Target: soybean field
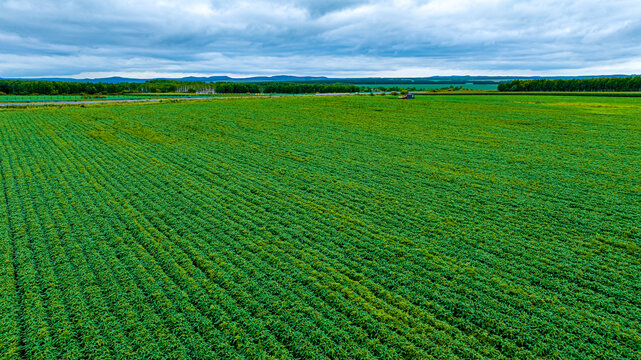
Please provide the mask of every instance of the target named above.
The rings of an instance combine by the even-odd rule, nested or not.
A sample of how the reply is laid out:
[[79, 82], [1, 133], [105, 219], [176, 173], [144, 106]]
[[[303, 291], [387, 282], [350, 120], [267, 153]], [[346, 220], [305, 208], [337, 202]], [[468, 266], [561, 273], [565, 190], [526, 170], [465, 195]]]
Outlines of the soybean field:
[[0, 359], [344, 359], [641, 359], [641, 98], [510, 95], [418, 96], [411, 101], [379, 96], [292, 97], [10, 109], [0, 109]]

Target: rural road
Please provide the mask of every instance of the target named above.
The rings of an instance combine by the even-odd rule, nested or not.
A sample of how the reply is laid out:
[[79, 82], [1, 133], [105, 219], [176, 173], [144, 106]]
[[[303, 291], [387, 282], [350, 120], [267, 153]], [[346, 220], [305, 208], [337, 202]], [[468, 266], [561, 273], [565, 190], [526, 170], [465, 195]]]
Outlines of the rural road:
[[[164, 98], [125, 99], [119, 100], [89, 100], [67, 101], [56, 101], [34, 102], [8, 102], [0, 103], [0, 107], [13, 107], [36, 106], [59, 105], [74, 105], [85, 104], [108, 103], [148, 102], [172, 101], [181, 100], [204, 100], [241, 98], [250, 96], [240, 95], [229, 95], [231, 96], [208, 97], [186, 97]], [[253, 98], [264, 97], [272, 97], [295, 96], [299, 97], [322, 96], [358, 95], [370, 93], [327, 93], [323, 94], [283, 94], [267, 95], [251, 96]]]

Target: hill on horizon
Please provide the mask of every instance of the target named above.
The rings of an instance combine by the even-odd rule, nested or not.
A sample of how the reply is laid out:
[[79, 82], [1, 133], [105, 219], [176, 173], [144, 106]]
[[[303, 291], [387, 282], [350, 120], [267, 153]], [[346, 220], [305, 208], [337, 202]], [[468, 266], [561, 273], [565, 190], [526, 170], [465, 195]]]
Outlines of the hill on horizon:
[[87, 78], [79, 79], [67, 77], [14, 78], [0, 78], [0, 80], [45, 81], [72, 82], [105, 83], [122, 83], [126, 82], [135, 83], [142, 83], [154, 80], [168, 80], [198, 82], [267, 82], [271, 81], [280, 82], [341, 82], [357, 84], [392, 83], [399, 84], [446, 83], [461, 83], [478, 81], [506, 82], [511, 80], [556, 79], [578, 79], [612, 77], [628, 77], [639, 76], [634, 74], [627, 75], [621, 74], [613, 75], [558, 76], [477, 76], [463, 75], [420, 77], [360, 77], [349, 78], [317, 76], [298, 76], [288, 75], [241, 77], [218, 76], [198, 77], [193, 76], [177, 78], [133, 78], [123, 77]]

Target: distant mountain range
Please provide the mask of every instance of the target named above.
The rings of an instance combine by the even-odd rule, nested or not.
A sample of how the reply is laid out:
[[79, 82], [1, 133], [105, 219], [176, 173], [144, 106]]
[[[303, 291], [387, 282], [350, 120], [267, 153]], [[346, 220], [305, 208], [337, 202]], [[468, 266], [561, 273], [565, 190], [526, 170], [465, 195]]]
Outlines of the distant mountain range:
[[136, 83], [143, 83], [150, 80], [172, 80], [198, 82], [260, 82], [271, 81], [286, 82], [309, 81], [319, 81], [328, 80], [328, 77], [304, 77], [284, 75], [278, 75], [276, 76], [260, 76], [244, 78], [234, 78], [226, 76], [196, 77], [168, 78], [140, 79], [136, 78], [114, 77], [88, 79], [62, 78], [6, 78], [3, 80], [19, 80], [73, 82], [106, 83], [121, 83], [125, 82]]
[[106, 83], [121, 83], [125, 82], [136, 83], [142, 83], [152, 80], [171, 80], [197, 82], [266, 82], [270, 81], [279, 82], [315, 82], [330, 83], [339, 82], [355, 84], [428, 84], [433, 83], [444, 84], [449, 83], [458, 84], [472, 82], [494, 82], [499, 83], [518, 79], [522, 80], [539, 79], [578, 79], [612, 77], [621, 77], [640, 76], [638, 75], [622, 75], [617, 75], [568, 76], [556, 76], [552, 77], [536, 76], [523, 77], [519, 76], [440, 76], [408, 78], [384, 78], [380, 77], [356, 78], [339, 78], [303, 76], [280, 75], [274, 76], [259, 76], [243, 78], [234, 78], [226, 76], [194, 77], [170, 78], [143, 79], [119, 77], [113, 77], [89, 79], [59, 78], [0, 78], [0, 80], [29, 80], [71, 82]]

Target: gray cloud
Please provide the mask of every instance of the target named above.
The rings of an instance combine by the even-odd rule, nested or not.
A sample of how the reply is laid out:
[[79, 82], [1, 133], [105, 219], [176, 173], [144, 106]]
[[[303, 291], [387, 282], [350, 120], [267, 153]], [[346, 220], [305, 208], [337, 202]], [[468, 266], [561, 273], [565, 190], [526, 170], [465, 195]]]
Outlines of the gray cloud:
[[416, 76], [439, 74], [540, 74], [641, 73], [641, 9], [637, 0], [603, 1], [588, 0], [578, 1], [436, 0], [429, 1], [291, 0], [273, 1], [171, 0], [60, 1], [38, 0], [0, 0], [0, 77], [132, 74], [151, 76], [174, 73], [215, 74], [293, 74], [355, 76], [381, 75]]

